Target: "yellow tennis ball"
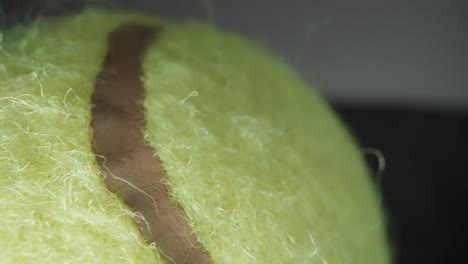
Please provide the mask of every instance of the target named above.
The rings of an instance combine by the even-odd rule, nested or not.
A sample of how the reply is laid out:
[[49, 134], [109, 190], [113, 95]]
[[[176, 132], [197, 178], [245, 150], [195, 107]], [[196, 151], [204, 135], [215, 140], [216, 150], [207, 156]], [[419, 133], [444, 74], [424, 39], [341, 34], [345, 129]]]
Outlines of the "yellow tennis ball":
[[249, 42], [240, 37], [197, 22], [177, 23], [133, 13], [87, 9], [78, 15], [39, 20], [27, 27], [16, 27], [0, 34], [0, 263], [329, 263], [349, 263], [362, 264], [391, 263], [379, 196], [371, 182], [360, 152], [344, 126], [324, 100], [302, 80], [294, 70], [258, 45]]

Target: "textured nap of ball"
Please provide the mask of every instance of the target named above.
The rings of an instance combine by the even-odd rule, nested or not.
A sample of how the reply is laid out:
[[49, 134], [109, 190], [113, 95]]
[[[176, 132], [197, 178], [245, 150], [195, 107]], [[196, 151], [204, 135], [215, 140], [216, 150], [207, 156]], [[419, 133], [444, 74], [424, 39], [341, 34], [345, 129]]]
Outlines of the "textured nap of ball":
[[163, 28], [156, 38], [149, 46], [142, 61], [145, 96], [142, 102], [146, 123], [142, 131], [147, 142], [159, 157], [166, 173], [164, 180], [174, 201], [183, 211], [188, 225], [214, 263], [390, 263], [379, 196], [373, 187], [361, 154], [346, 129], [323, 99], [305, 83], [290, 67], [258, 45], [233, 34], [224, 33], [212, 26], [194, 22], [176, 23], [132, 13], [88, 9], [77, 15], [60, 18], [39, 20], [27, 27], [17, 27], [0, 34], [0, 239], [1, 263], [166, 263], [157, 244], [148, 245], [138, 230], [135, 219], [141, 219], [141, 214], [130, 210], [119, 195], [106, 189], [93, 149], [91, 121], [91, 100], [96, 80], [106, 54], [108, 33], [125, 23], [139, 23]]

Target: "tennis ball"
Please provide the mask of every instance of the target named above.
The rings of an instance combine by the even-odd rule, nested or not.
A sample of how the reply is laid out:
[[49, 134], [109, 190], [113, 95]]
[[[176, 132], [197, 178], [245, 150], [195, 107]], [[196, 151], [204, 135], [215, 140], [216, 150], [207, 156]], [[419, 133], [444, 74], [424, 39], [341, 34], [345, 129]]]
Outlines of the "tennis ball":
[[29, 26], [10, 29], [0, 34], [0, 131], [0, 243], [2, 263], [355, 263], [389, 263], [390, 259], [379, 195], [372, 184], [360, 152], [347, 130], [324, 100], [302, 80], [293, 69], [260, 46], [234, 34], [224, 33], [213, 26], [196, 22], [176, 23], [135, 13], [87, 9], [76, 15], [38, 20]]

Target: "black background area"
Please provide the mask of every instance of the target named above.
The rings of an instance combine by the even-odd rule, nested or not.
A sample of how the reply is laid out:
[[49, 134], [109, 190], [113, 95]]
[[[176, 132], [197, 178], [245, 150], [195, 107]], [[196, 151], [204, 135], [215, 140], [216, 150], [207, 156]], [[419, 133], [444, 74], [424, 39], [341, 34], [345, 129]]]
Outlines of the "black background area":
[[[466, 152], [468, 148], [468, 115], [454, 112], [448, 113], [382, 108], [372, 108], [336, 106], [337, 110], [351, 129], [362, 147], [376, 147], [383, 152], [387, 165], [381, 179], [381, 187], [389, 219], [389, 233], [395, 248], [396, 263], [401, 264], [420, 263], [431, 264], [458, 263], [457, 259], [464, 258], [465, 251], [468, 219], [466, 214], [468, 185], [467, 178], [468, 161]], [[368, 155], [368, 162], [376, 171], [377, 165], [376, 158]]]

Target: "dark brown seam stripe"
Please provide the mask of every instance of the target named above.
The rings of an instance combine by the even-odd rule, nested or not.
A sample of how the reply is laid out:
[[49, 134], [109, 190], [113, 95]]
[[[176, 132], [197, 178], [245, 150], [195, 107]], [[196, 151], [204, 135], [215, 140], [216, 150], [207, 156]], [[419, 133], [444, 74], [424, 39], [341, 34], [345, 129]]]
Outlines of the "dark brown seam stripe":
[[94, 93], [92, 97], [92, 121], [94, 148], [98, 163], [105, 174], [105, 183], [110, 190], [120, 194], [131, 209], [141, 214], [144, 219], [138, 221], [139, 229], [148, 243], [155, 242], [161, 253], [168, 263], [186, 263], [207, 264], [211, 263], [210, 258], [199, 243], [187, 224], [184, 214], [170, 198], [167, 188], [161, 181], [165, 174], [160, 160], [145, 142], [141, 130], [144, 126], [144, 115], [141, 103], [144, 96], [144, 89], [141, 81], [142, 71], [141, 60], [150, 42], [160, 30], [159, 28], [136, 24], [124, 24], [108, 35], [108, 50], [100, 73], [97, 78]]

